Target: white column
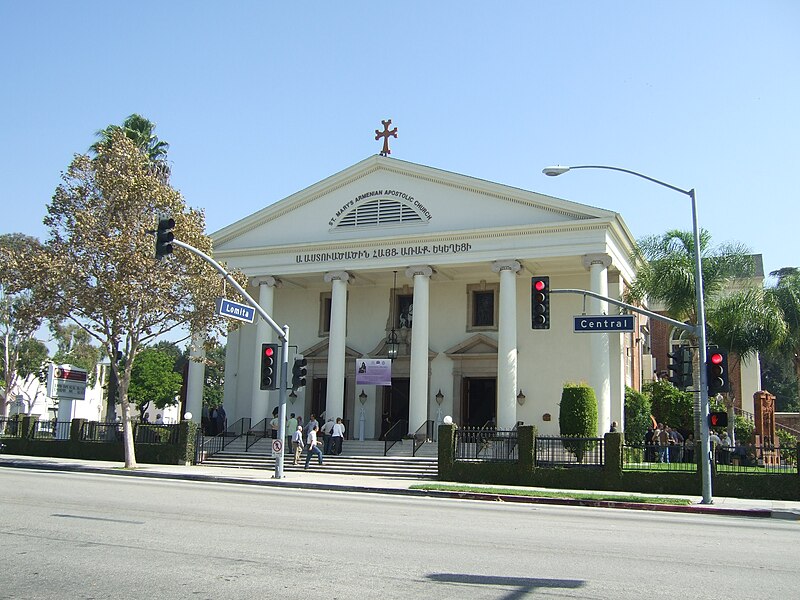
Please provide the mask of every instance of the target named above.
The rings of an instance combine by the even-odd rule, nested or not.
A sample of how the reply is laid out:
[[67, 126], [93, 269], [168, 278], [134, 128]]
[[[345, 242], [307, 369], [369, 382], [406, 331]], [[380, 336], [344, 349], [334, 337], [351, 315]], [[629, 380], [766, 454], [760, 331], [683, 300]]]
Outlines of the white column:
[[351, 276], [345, 271], [328, 272], [324, 276], [324, 280], [332, 284], [327, 373], [326, 418], [344, 417], [344, 397], [345, 375], [346, 345], [347, 293], [347, 284]]
[[[261, 381], [261, 345], [265, 343], [272, 343], [275, 338], [275, 333], [265, 320], [258, 317], [256, 323], [256, 333], [252, 355], [254, 359], [252, 397], [250, 410], [251, 426], [255, 425], [271, 414], [271, 404], [277, 405], [278, 391], [274, 392], [275, 399], [269, 397], [274, 394], [269, 391], [260, 389]], [[269, 276], [258, 281], [258, 287], [259, 291], [258, 298], [259, 305], [268, 315], [273, 316], [274, 297], [274, 290], [279, 284], [279, 279]]]
[[[196, 333], [192, 335], [190, 346], [187, 380], [186, 407], [186, 411], [191, 413], [193, 422], [199, 423], [201, 419], [205, 376], [205, 354], [204, 343], [205, 339], [203, 335]], [[180, 414], [180, 419], [184, 416]]]
[[516, 293], [516, 273], [522, 268], [517, 260], [505, 260], [492, 263], [492, 271], [500, 273], [497, 375], [497, 428], [508, 429], [513, 428], [517, 420], [517, 406], [516, 402], [517, 388], [517, 326]]
[[[610, 384], [609, 333], [588, 333], [590, 345], [591, 360], [590, 362], [589, 385], [594, 389], [598, 404], [598, 435], [602, 436], [610, 427]], [[604, 296], [608, 296], [608, 286], [607, 269], [611, 263], [611, 257], [606, 254], [590, 254], [583, 257], [584, 266], [590, 270], [590, 290]], [[589, 310], [594, 315], [608, 314], [608, 303], [595, 298], [589, 298]]]
[[[627, 366], [629, 361], [626, 355], [625, 340], [628, 334], [622, 333], [609, 333], [609, 340], [610, 378], [610, 420], [618, 423], [618, 431], [624, 431], [624, 404]], [[624, 292], [624, 283], [621, 279], [617, 282], [609, 284], [609, 298], [620, 299]], [[633, 339], [639, 336], [634, 332]], [[634, 343], [632, 350], [638, 346]]]
[[433, 271], [430, 266], [414, 266], [406, 269], [406, 276], [413, 279], [413, 314], [411, 338], [409, 415], [409, 433], [414, 433], [428, 419], [428, 368], [429, 332], [429, 281]]

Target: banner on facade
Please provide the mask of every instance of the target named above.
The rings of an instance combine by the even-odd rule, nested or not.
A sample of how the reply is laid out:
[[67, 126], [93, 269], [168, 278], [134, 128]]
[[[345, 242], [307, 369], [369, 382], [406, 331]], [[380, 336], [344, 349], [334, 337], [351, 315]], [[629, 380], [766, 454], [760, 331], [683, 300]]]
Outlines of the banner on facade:
[[389, 359], [355, 359], [356, 379], [356, 385], [362, 385], [391, 386], [391, 365], [392, 361]]
[[48, 396], [52, 398], [77, 399], [81, 400], [85, 399], [85, 393], [87, 381], [87, 371], [68, 364], [56, 365], [51, 363], [48, 368], [47, 391]]

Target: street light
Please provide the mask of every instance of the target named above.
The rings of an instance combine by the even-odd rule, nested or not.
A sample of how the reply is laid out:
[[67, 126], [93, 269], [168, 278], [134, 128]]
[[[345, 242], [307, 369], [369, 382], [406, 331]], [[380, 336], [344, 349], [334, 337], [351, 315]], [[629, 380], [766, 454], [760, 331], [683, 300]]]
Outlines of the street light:
[[700, 252], [700, 241], [695, 190], [686, 190], [634, 171], [618, 167], [597, 165], [564, 166], [558, 165], [544, 168], [542, 172], [549, 176], [557, 176], [576, 169], [601, 169], [617, 171], [633, 175], [686, 195], [691, 198], [694, 246], [695, 293], [696, 297], [697, 321], [694, 333], [698, 340], [699, 349], [699, 372], [701, 455], [705, 457], [701, 462], [702, 492], [702, 504], [713, 504], [711, 474], [711, 458], [708, 420], [709, 408], [706, 365], [707, 357], [705, 312], [703, 294], [702, 266]]

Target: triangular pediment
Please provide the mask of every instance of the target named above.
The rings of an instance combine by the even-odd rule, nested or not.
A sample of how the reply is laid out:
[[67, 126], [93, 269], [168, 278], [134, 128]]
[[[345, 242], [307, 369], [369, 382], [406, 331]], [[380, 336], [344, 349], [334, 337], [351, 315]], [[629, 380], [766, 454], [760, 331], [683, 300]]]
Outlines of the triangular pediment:
[[496, 341], [489, 337], [483, 334], [476, 334], [445, 351], [444, 354], [451, 358], [480, 357], [484, 357], [488, 355], [496, 356], [498, 347]]
[[[329, 347], [329, 339], [325, 339], [300, 353], [307, 359], [327, 359]], [[348, 346], [345, 346], [345, 356], [348, 358], [359, 358], [363, 357], [363, 354]]]
[[332, 245], [343, 241], [431, 237], [437, 235], [512, 227], [550, 226], [613, 218], [613, 212], [471, 177], [382, 156], [373, 156], [232, 224], [212, 234], [216, 253], [264, 251], [277, 247], [297, 246], [300, 239], [305, 247]]

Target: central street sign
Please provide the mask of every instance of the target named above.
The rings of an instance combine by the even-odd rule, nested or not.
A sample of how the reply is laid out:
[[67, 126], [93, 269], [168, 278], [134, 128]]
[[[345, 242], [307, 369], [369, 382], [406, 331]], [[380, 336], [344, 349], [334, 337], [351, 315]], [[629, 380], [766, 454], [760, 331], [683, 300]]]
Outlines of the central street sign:
[[574, 332], [630, 332], [634, 331], [634, 315], [583, 315], [581, 316], [574, 316]]
[[253, 323], [255, 319], [255, 310], [253, 307], [222, 298], [216, 300], [216, 315], [228, 317], [246, 322]]

